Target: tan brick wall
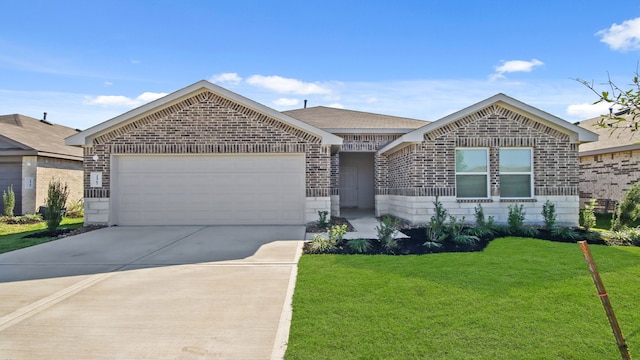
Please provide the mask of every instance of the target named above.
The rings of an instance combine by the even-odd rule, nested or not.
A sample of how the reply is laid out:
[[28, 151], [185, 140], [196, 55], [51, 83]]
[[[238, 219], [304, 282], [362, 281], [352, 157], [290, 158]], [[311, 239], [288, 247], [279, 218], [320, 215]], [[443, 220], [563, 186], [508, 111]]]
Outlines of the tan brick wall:
[[571, 144], [567, 135], [504, 108], [494, 105], [463, 118], [426, 135], [422, 144], [411, 145], [388, 155], [389, 171], [389, 194], [412, 196], [455, 196], [455, 147], [484, 147], [490, 149], [490, 176], [491, 192], [493, 196], [499, 195], [499, 184], [498, 153], [500, 147], [530, 147], [534, 149], [534, 187], [535, 195], [578, 195], [578, 149], [576, 144]]
[[[579, 171], [580, 175], [580, 203], [582, 208], [592, 197], [598, 201], [598, 207], [600, 211], [613, 211], [615, 203], [621, 200], [625, 191], [629, 189], [635, 182], [640, 181], [640, 150], [632, 150], [598, 155], [584, 156], [580, 157]], [[608, 205], [608, 209], [604, 208]]]
[[34, 213], [41, 206], [46, 205], [46, 201], [48, 194], [48, 189], [49, 183], [53, 180], [58, 180], [67, 184], [69, 191], [68, 203], [83, 199], [83, 176], [82, 163], [77, 161], [44, 157], [38, 157], [35, 182], [36, 188], [36, 196]]
[[[320, 138], [206, 91], [96, 138], [93, 146], [85, 149], [85, 197], [90, 198], [108, 198], [110, 194], [110, 154], [179, 154], [183, 153], [198, 154], [233, 153], [306, 153], [306, 178], [307, 196], [314, 197], [329, 196], [330, 186], [330, 147], [322, 145]], [[102, 189], [90, 188], [90, 172], [102, 172]], [[98, 161], [93, 160], [93, 155], [98, 155]]]

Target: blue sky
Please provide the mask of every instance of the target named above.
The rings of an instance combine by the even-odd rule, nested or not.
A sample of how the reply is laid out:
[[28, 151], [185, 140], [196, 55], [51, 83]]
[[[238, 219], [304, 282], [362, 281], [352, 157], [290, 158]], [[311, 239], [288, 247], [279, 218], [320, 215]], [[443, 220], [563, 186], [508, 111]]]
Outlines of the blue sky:
[[3, 20], [0, 24], [0, 114], [19, 113], [38, 118], [48, 111], [48, 120], [83, 130], [159, 97], [205, 79], [278, 110], [299, 109], [306, 98], [311, 106], [332, 106], [428, 120], [435, 120], [501, 92], [572, 122], [606, 113], [606, 108], [594, 108], [595, 95], [572, 78], [583, 78], [603, 89], [608, 76], [627, 89], [640, 60], [640, 2], [621, 0], [605, 7], [601, 1], [395, 1], [213, 1], [22, 1], [5, 2], [2, 7]]

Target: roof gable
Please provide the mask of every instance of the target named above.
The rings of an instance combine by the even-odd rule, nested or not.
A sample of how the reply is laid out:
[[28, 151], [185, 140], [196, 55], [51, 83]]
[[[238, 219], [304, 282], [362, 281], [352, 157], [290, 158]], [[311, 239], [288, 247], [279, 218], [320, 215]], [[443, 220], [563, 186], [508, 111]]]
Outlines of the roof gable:
[[178, 111], [181, 107], [189, 104], [191, 100], [196, 101], [198, 97], [213, 95], [261, 115], [266, 116], [298, 131], [321, 139], [322, 144], [329, 145], [338, 145], [342, 143], [342, 139], [334, 135], [281, 113], [254, 101], [204, 80], [202, 80], [173, 93], [94, 126], [67, 139], [66, 143], [70, 145], [81, 146], [91, 145], [95, 138], [102, 143], [109, 137], [127, 132], [137, 121], [149, 122], [159, 117]]
[[422, 142], [426, 137], [431, 138], [440, 134], [453, 130], [453, 124], [462, 120], [471, 120], [486, 116], [496, 112], [511, 112], [512, 115], [519, 116], [529, 119], [533, 122], [569, 136], [571, 142], [576, 143], [588, 142], [597, 140], [598, 136], [594, 133], [570, 123], [564, 120], [503, 94], [498, 94], [424, 126], [409, 133], [404, 135], [398, 139], [381, 149], [380, 152], [384, 153], [407, 144]]
[[65, 144], [65, 138], [77, 133], [76, 129], [60, 125], [42, 121], [26, 116], [18, 114], [0, 115], [0, 136], [3, 144], [0, 148], [25, 151], [31, 151], [35, 154], [45, 155], [55, 157], [74, 158], [80, 160], [82, 157], [82, 150]]

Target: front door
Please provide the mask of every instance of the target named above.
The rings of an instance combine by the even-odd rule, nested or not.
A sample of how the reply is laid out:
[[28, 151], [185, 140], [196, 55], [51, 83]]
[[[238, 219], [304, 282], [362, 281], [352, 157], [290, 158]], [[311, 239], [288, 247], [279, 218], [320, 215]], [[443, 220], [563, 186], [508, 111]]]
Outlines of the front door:
[[340, 170], [340, 203], [341, 207], [358, 207], [358, 168], [354, 166], [342, 166]]

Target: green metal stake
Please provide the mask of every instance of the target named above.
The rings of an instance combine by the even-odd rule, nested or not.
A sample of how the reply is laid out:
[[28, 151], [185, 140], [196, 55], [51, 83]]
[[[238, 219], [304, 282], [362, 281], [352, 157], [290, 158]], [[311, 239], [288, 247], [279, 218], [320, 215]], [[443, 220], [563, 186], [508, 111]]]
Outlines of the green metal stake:
[[608, 318], [620, 352], [623, 360], [632, 360], [618, 322], [604, 286], [586, 241], [579, 241], [578, 244], [580, 245], [594, 283], [596, 287], [598, 294]]

